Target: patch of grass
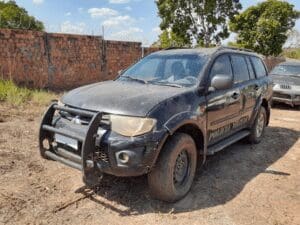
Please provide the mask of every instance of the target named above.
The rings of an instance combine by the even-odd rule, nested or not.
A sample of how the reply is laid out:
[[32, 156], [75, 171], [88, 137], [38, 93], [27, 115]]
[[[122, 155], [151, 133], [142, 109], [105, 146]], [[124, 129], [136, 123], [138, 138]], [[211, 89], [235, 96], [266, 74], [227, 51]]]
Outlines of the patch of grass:
[[53, 93], [48, 91], [40, 90], [34, 90], [33, 92], [32, 90], [32, 95], [31, 100], [35, 103], [39, 104], [40, 105], [49, 105], [49, 103], [53, 100], [59, 98]]
[[49, 104], [52, 100], [56, 98], [56, 94], [42, 90], [31, 90], [27, 88], [22, 87], [18, 87], [13, 81], [9, 80], [0, 80], [0, 101], [3, 101], [16, 106], [30, 102], [32, 102], [39, 105], [45, 105]]
[[30, 100], [31, 94], [30, 90], [26, 88], [20, 88], [15, 85], [12, 81], [8, 81], [0, 80], [0, 99], [1, 101], [5, 101], [11, 103], [15, 105], [18, 105], [27, 101]]

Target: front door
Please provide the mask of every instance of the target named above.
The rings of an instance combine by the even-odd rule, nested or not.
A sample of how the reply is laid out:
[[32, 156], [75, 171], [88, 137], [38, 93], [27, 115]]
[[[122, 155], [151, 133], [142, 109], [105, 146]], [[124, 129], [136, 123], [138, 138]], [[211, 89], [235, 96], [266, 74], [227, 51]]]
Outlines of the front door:
[[[231, 88], [224, 90], [216, 90], [212, 91], [206, 96], [207, 100], [207, 118], [208, 140], [209, 145], [213, 144], [226, 137], [233, 133], [234, 128], [239, 121], [240, 117], [240, 112], [243, 105], [241, 95], [241, 89], [237, 86], [232, 86]], [[228, 54], [225, 54], [218, 57], [214, 62], [210, 71], [209, 80], [211, 80], [216, 74], [233, 75], [232, 68], [230, 58]]]

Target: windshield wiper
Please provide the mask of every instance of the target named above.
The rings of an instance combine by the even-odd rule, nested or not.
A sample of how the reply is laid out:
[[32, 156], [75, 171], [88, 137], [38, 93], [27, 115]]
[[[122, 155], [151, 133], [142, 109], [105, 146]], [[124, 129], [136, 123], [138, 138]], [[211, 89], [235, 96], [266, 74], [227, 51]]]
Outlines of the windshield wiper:
[[154, 82], [150, 82], [148, 83], [155, 84], [163, 86], [167, 86], [174, 87], [182, 88], [184, 86], [182, 85], [181, 85], [173, 83], [169, 83], [156, 81]]
[[140, 79], [129, 76], [120, 76], [123, 78], [127, 78], [133, 81], [135, 81], [145, 84], [147, 84], [147, 81]]

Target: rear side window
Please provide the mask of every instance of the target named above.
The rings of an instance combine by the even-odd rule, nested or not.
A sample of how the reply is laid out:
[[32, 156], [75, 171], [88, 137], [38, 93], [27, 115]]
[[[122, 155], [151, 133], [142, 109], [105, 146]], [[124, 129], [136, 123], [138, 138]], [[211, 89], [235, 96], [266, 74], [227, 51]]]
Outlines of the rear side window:
[[215, 61], [211, 69], [210, 75], [210, 79], [211, 78], [218, 74], [228, 75], [232, 75], [232, 72], [230, 60], [228, 55], [220, 55]]
[[249, 58], [249, 57], [244, 58], [246, 59], [247, 64], [250, 77], [250, 79], [255, 79], [255, 74], [253, 68], [253, 67]]
[[266, 76], [267, 74], [267, 72], [263, 63], [262, 60], [257, 57], [251, 57], [251, 60], [253, 64], [256, 75], [257, 78]]
[[233, 69], [234, 79], [234, 83], [239, 83], [250, 80], [249, 79], [249, 74], [247, 65], [244, 57], [240, 55], [233, 55], [231, 56]]

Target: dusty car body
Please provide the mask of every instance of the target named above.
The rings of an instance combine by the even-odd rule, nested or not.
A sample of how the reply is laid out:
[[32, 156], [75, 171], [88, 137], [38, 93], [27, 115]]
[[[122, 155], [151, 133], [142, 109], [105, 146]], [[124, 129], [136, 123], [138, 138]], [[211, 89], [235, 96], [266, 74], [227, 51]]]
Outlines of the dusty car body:
[[281, 63], [274, 68], [270, 73], [271, 78], [272, 78], [274, 83], [273, 90], [273, 102], [279, 102], [287, 104], [291, 106], [299, 106], [300, 104], [300, 62], [283, 62], [285, 63]]
[[46, 112], [41, 124], [39, 140], [41, 156], [47, 159], [55, 160], [82, 171], [84, 182], [90, 186], [96, 185], [103, 174], [109, 174], [117, 176], [136, 176], [147, 174], [151, 193], [156, 198], [167, 201], [175, 201], [186, 195], [192, 184], [197, 163], [201, 165], [205, 162], [206, 156], [214, 154], [240, 139], [248, 137], [251, 142], [258, 143], [263, 136], [264, 129], [268, 124], [270, 116], [270, 101], [272, 94], [272, 86], [265, 67], [261, 59], [254, 53], [242, 50], [221, 47], [209, 49], [185, 49], [165, 50], [154, 53], [146, 57], [122, 73], [116, 80], [97, 83], [78, 88], [64, 95], [59, 102], [53, 103]]

